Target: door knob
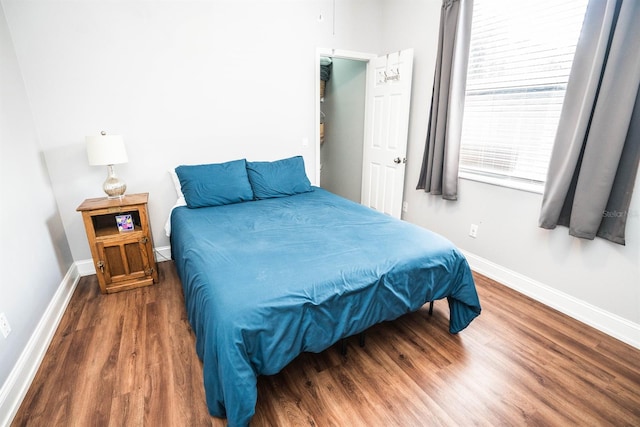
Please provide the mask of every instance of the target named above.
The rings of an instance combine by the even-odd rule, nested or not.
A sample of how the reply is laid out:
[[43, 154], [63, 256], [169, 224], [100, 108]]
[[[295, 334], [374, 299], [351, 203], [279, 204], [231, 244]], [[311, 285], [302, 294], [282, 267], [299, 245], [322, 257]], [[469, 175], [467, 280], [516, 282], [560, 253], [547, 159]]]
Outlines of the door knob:
[[399, 164], [403, 161], [398, 157], [396, 157], [393, 161], [395, 162], [393, 163]]

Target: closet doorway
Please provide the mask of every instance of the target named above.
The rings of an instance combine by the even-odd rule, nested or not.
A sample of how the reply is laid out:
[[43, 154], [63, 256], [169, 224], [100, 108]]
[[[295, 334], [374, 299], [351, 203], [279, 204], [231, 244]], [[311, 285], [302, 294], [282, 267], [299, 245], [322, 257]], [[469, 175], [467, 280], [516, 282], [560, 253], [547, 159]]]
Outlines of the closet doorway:
[[[407, 49], [380, 56], [322, 49], [318, 49], [316, 56], [316, 130], [316, 181], [321, 187], [396, 218], [400, 218], [402, 210], [412, 75], [413, 49]], [[332, 60], [331, 76], [325, 84], [323, 101], [321, 99], [321, 76], [327, 77], [320, 64], [328, 58]]]
[[[317, 53], [318, 77], [318, 136], [319, 182], [321, 187], [357, 203], [361, 203], [366, 89], [367, 67], [369, 60], [377, 55], [337, 51], [329, 49], [319, 49]], [[319, 89], [321, 78], [326, 78], [326, 69], [321, 73], [321, 64], [331, 61], [329, 78], [324, 82], [324, 90]]]

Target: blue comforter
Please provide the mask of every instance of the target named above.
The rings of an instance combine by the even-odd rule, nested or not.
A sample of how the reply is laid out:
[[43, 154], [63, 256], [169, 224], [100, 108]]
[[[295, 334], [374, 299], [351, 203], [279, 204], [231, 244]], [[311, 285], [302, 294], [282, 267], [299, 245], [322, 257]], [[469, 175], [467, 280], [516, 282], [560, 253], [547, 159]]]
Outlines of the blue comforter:
[[414, 225], [395, 219], [314, 187], [314, 191], [287, 197], [196, 209], [180, 207], [173, 211], [171, 221], [171, 246], [178, 273], [182, 281], [189, 320], [195, 333], [197, 353], [202, 361], [207, 404], [212, 416], [227, 417], [229, 426], [247, 426], [254, 413], [257, 396], [257, 375], [277, 373], [302, 352], [320, 352], [340, 339], [360, 332], [377, 323], [417, 310], [427, 302], [447, 297], [450, 310], [450, 333], [457, 333], [466, 327], [481, 311], [473, 279], [467, 261], [451, 242], [434, 233]]

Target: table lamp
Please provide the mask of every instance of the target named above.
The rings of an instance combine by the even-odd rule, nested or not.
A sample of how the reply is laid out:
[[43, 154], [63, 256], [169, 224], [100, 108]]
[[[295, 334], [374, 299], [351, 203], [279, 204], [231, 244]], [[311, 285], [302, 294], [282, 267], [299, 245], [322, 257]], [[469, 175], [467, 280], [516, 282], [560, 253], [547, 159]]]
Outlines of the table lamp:
[[108, 168], [108, 175], [103, 185], [103, 189], [109, 198], [121, 198], [124, 194], [126, 190], [126, 183], [115, 175], [114, 164], [119, 164], [126, 163], [128, 160], [126, 149], [121, 135], [108, 135], [103, 130], [99, 136], [86, 136], [87, 151], [88, 159], [90, 165], [106, 165]]

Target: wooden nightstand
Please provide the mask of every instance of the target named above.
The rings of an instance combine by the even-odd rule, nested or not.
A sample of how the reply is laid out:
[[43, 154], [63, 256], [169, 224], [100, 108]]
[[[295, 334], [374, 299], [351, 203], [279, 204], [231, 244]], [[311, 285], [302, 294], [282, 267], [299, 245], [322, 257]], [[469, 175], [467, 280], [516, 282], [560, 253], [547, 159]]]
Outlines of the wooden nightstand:
[[[100, 287], [102, 293], [111, 293], [151, 285], [158, 282], [158, 274], [154, 256], [147, 206], [148, 200], [148, 193], [141, 193], [110, 199], [105, 197], [85, 200], [76, 210], [82, 213], [84, 223]], [[134, 230], [126, 231], [120, 231], [115, 218], [121, 215], [130, 215]]]

